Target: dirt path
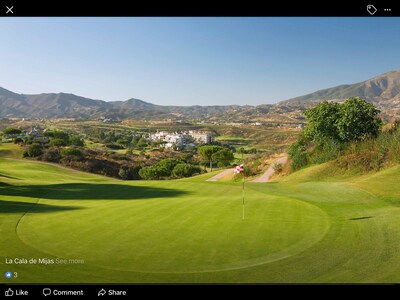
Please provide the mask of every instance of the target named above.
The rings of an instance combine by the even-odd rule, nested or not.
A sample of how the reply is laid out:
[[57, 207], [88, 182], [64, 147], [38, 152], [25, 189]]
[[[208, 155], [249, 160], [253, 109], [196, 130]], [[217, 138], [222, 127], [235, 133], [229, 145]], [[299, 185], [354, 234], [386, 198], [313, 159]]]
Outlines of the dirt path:
[[251, 181], [251, 182], [255, 182], [259, 183], [264, 182], [268, 182], [269, 180], [275, 172], [274, 168], [273, 167], [275, 163], [278, 163], [282, 165], [285, 165], [287, 161], [288, 157], [286, 156], [284, 156], [274, 161], [271, 165], [264, 173], [264, 174], [257, 178]]
[[220, 179], [224, 177], [230, 173], [233, 173], [234, 169], [233, 168], [231, 169], [227, 169], [206, 180], [206, 181], [210, 181], [214, 182], [219, 180]]

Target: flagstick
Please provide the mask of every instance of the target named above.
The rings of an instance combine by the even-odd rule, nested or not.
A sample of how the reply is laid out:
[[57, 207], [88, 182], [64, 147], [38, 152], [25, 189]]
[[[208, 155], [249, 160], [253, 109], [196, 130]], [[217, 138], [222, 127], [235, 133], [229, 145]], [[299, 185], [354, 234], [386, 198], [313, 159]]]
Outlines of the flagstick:
[[242, 220], [244, 220], [245, 216], [245, 208], [244, 204], [245, 206], [244, 197], [244, 171], [241, 173], [243, 173], [242, 182]]
[[[244, 220], [245, 214], [244, 197], [244, 170], [243, 168], [242, 187], [242, 220]], [[244, 163], [243, 153], [244, 151], [242, 150], [241, 152], [242, 164]]]

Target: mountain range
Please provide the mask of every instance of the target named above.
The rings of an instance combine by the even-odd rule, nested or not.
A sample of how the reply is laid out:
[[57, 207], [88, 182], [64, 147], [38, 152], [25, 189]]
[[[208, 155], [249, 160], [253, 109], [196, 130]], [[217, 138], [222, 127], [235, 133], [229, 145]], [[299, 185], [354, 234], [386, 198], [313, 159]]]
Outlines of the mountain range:
[[110, 102], [86, 98], [71, 94], [63, 93], [46, 93], [34, 95], [18, 94], [0, 87], [0, 117], [58, 118], [73, 118], [96, 119], [100, 118], [125, 119], [136, 119], [159, 120], [163, 119], [180, 120], [196, 120], [218, 121], [222, 119], [226, 121], [236, 121], [240, 120], [251, 121], [297, 122], [303, 121], [302, 112], [307, 108], [323, 100], [342, 101], [350, 97], [361, 97], [373, 103], [381, 111], [384, 118], [390, 120], [400, 117], [400, 69], [385, 73], [360, 83], [341, 85], [273, 104], [267, 104], [255, 106], [248, 105], [192, 106], [165, 106], [152, 104], [135, 98], [124, 101], [116, 101]]

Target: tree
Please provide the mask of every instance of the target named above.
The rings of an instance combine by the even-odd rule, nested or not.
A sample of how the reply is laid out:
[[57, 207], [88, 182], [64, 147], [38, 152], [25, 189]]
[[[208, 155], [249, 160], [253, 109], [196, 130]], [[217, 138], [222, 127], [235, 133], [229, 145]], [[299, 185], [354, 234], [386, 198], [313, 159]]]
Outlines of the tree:
[[180, 163], [175, 166], [172, 173], [174, 177], [180, 178], [185, 177], [190, 177], [201, 172], [200, 167], [185, 163]]
[[380, 111], [374, 107], [374, 105], [360, 98], [349, 98], [341, 105], [340, 110], [341, 116], [337, 123], [338, 132], [340, 137], [343, 141], [359, 141], [371, 137], [377, 137], [379, 133], [382, 122], [378, 115]]
[[158, 167], [160, 171], [160, 172], [164, 173], [161, 175], [166, 177], [171, 176], [172, 172], [176, 165], [182, 163], [182, 161], [172, 158], [168, 158], [160, 161], [156, 164], [156, 167]]
[[70, 145], [82, 147], [84, 147], [84, 141], [78, 136], [74, 135], [69, 138]]
[[162, 170], [156, 166], [147, 166], [140, 169], [139, 172], [140, 177], [147, 180], [155, 180], [160, 179], [163, 175], [163, 170]]
[[105, 145], [107, 148], [115, 150], [121, 149], [125, 149], [123, 148], [125, 147], [119, 144], [111, 143], [109, 143]]
[[205, 145], [207, 146], [202, 146], [198, 148], [198, 155], [202, 157], [203, 158], [208, 160], [211, 171], [212, 171], [213, 161], [213, 157], [212, 159], [213, 154], [223, 149], [224, 148], [220, 146], [210, 145]]
[[307, 154], [307, 142], [305, 138], [304, 137], [300, 137], [300, 139], [289, 147], [288, 153], [290, 157], [291, 161], [291, 166], [293, 171], [297, 170], [307, 165], [308, 161]]
[[45, 161], [58, 163], [60, 161], [61, 157], [59, 151], [53, 149], [49, 149], [45, 151], [42, 156], [42, 160]]
[[66, 143], [64, 139], [56, 138], [53, 139], [52, 138], [49, 144], [51, 146], [58, 146], [58, 147], [62, 146], [66, 146]]
[[39, 144], [31, 144], [27, 149], [25, 155], [31, 157], [35, 157], [39, 156], [43, 153], [42, 148]]
[[3, 130], [3, 134], [13, 135], [20, 134], [23, 132], [19, 129], [13, 128], [7, 128]]
[[132, 175], [133, 172], [131, 167], [128, 165], [122, 165], [119, 170], [118, 174], [121, 179], [126, 180], [131, 179]]
[[21, 138], [15, 138], [14, 140], [14, 144], [20, 144], [24, 143], [24, 140]]
[[140, 171], [142, 167], [141, 167], [140, 163], [135, 163], [137, 164], [133, 165], [131, 173], [131, 179], [136, 180], [142, 179], [141, 178], [139, 174]]
[[184, 153], [186, 154], [183, 154], [181, 158], [182, 158], [182, 160], [186, 163], [193, 163], [193, 154], [189, 153]]
[[72, 157], [70, 156], [81, 157], [82, 155], [82, 151], [76, 148], [64, 148], [61, 152], [61, 156], [64, 157]]
[[142, 137], [138, 140], [137, 145], [138, 148], [144, 148], [148, 146], [146, 145], [148, 145], [146, 140]]
[[340, 104], [333, 102], [323, 101], [314, 107], [306, 110], [304, 113], [307, 119], [308, 123], [304, 129], [304, 133], [305, 137], [309, 138], [319, 145], [323, 144], [325, 140], [330, 139], [336, 140], [340, 140], [339, 132], [337, 126], [337, 121], [341, 118], [340, 111]]
[[305, 115], [307, 119], [308, 123], [304, 130], [304, 136], [321, 146], [331, 141], [343, 143], [343, 142], [356, 141], [362, 140], [369, 137], [376, 137], [379, 133], [382, 122], [378, 115], [379, 111], [373, 105], [360, 98], [349, 98], [342, 104], [324, 101], [312, 108], [305, 111]]
[[213, 154], [212, 153], [212, 157], [213, 161], [217, 161], [218, 162], [218, 166], [222, 166], [221, 167], [230, 165], [233, 161], [234, 160], [234, 156], [232, 152], [228, 149], [224, 148]]
[[56, 139], [60, 139], [64, 140], [65, 144], [69, 144], [69, 137], [68, 133], [67, 133], [63, 131], [57, 130], [52, 133], [52, 134], [55, 140]]

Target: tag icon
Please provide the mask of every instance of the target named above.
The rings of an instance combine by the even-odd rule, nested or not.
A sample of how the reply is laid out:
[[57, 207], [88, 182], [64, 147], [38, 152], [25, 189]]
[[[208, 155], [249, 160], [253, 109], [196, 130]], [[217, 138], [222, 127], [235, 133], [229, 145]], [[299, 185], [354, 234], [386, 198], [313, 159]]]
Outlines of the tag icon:
[[367, 11], [372, 15], [374, 15], [377, 11], [377, 9], [371, 4], [372, 5], [367, 5]]

